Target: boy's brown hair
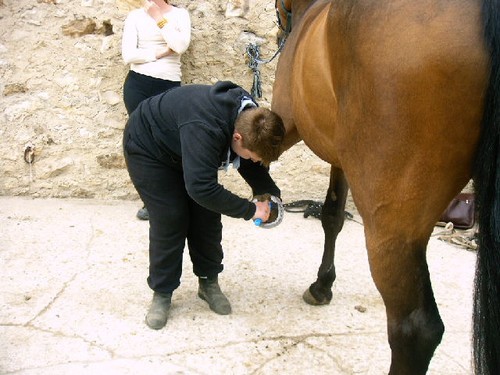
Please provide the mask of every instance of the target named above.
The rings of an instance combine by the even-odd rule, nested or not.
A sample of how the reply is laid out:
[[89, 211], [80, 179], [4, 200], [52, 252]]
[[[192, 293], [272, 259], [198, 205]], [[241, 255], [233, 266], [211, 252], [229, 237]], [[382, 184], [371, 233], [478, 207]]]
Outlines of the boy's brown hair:
[[254, 107], [244, 110], [240, 113], [235, 122], [235, 130], [242, 135], [242, 146], [247, 149], [257, 154], [262, 160], [263, 165], [268, 166], [273, 161], [277, 160], [281, 151], [281, 146], [284, 140], [285, 130], [281, 117], [268, 109], [260, 107]]

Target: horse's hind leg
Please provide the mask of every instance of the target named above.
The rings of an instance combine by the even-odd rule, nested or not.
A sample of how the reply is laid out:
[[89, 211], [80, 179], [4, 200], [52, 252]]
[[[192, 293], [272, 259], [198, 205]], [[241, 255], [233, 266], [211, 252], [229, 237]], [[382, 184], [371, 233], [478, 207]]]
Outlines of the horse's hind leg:
[[427, 240], [412, 240], [410, 233], [398, 233], [388, 237], [389, 228], [384, 228], [384, 234], [374, 233], [365, 227], [367, 236], [367, 244], [371, 271], [373, 279], [384, 301], [386, 307], [389, 343], [392, 351], [390, 374], [407, 374], [418, 375], [425, 374], [435, 349], [440, 343], [444, 330], [444, 326], [440, 317], [433, 293], [426, 258], [426, 250]]
[[336, 239], [343, 226], [345, 216], [344, 211], [348, 189], [348, 185], [342, 170], [332, 167], [330, 173], [330, 182], [326, 198], [321, 213], [321, 220], [323, 229], [325, 234], [324, 251], [321, 265], [318, 271], [317, 280], [304, 292], [303, 299], [308, 303], [314, 305], [328, 304], [332, 298], [332, 293], [331, 289], [336, 276], [334, 263], [335, 245]]

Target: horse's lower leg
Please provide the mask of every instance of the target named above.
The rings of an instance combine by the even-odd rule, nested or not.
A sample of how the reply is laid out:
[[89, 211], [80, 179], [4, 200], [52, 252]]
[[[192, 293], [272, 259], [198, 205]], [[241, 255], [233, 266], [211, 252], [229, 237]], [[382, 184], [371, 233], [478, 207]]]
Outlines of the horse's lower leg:
[[330, 182], [326, 198], [321, 213], [321, 220], [323, 229], [325, 234], [324, 251], [317, 279], [304, 293], [303, 298], [307, 303], [314, 305], [328, 304], [332, 298], [332, 293], [331, 289], [336, 276], [334, 263], [335, 245], [336, 239], [343, 226], [345, 216], [344, 212], [347, 194], [348, 190], [348, 186], [343, 173], [340, 169], [336, 169], [332, 167], [330, 174]]
[[392, 354], [391, 366], [389, 374], [395, 375], [398, 374], [425, 374], [436, 348], [440, 343], [444, 330], [444, 326], [442, 322], [436, 306], [421, 307], [414, 310], [406, 316], [392, 319], [388, 318], [388, 327], [389, 343], [391, 348]]
[[425, 248], [400, 243], [398, 247], [373, 250], [369, 248], [370, 263], [373, 279], [383, 298], [386, 307], [388, 328], [388, 338], [392, 353], [392, 360], [389, 374], [396, 375], [404, 374], [419, 375], [426, 373], [431, 359], [444, 334], [444, 327], [435, 302], [425, 256]]

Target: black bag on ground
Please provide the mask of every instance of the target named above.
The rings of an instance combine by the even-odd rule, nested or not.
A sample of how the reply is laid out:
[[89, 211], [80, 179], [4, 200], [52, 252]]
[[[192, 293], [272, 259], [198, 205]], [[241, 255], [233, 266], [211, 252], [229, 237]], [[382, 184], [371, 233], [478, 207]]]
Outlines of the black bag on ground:
[[469, 229], [473, 227], [475, 222], [475, 202], [473, 193], [460, 193], [451, 201], [447, 208], [443, 213], [437, 225], [444, 226], [449, 222], [453, 223], [454, 228], [461, 229]]

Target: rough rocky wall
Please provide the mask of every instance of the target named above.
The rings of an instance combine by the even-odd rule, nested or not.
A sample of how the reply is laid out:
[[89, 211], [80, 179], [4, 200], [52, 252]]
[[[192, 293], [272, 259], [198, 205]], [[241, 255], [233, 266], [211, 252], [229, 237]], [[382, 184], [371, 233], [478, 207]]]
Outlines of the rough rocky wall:
[[[120, 47], [123, 23], [128, 11], [139, 3], [133, 0], [0, 0], [0, 188], [0, 195], [27, 195], [35, 197], [63, 197], [133, 199], [137, 197], [124, 166], [121, 145], [121, 134], [126, 121], [126, 112], [122, 102], [122, 85], [127, 69], [121, 60]], [[269, 58], [276, 49], [276, 33], [274, 0], [174, 0], [175, 4], [188, 8], [192, 18], [192, 44], [184, 56], [183, 83], [212, 83], [218, 80], [233, 80], [250, 91], [254, 78], [245, 52], [249, 42], [260, 45], [261, 58]], [[272, 165], [272, 173], [282, 190], [284, 200], [311, 198], [323, 199], [328, 181], [328, 167], [308, 150], [306, 146], [299, 143]], [[275, 61], [260, 66], [263, 96], [259, 101], [262, 106], [270, 106], [275, 65]], [[233, 172], [221, 175], [222, 184], [241, 194], [248, 194], [248, 189], [238, 175]]]

